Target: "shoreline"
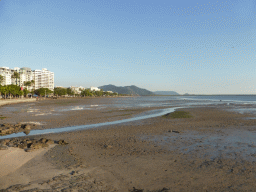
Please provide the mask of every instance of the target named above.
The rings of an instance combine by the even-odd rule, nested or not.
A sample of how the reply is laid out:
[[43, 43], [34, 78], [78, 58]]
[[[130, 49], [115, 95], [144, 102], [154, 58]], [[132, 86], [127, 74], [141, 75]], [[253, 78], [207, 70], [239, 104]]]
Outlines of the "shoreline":
[[8, 105], [12, 104], [23, 103], [32, 102], [36, 102], [36, 98], [25, 98], [21, 99], [10, 99], [0, 100], [0, 106]]
[[[215, 191], [231, 190], [236, 191], [253, 190], [256, 186], [254, 180], [256, 168], [256, 146], [252, 143], [256, 134], [256, 119], [245, 120], [251, 114], [240, 114], [236, 112], [225, 111], [225, 106], [212, 107], [201, 107], [180, 109], [190, 113], [193, 118], [179, 119], [165, 118], [161, 116], [129, 123], [108, 126], [92, 129], [50, 134], [30, 136], [24, 137], [37, 139], [43, 137], [55, 140], [63, 139], [69, 143], [68, 145], [58, 145], [48, 150], [44, 155], [36, 157], [14, 172], [0, 179], [0, 183], [5, 183], [2, 188], [5, 189], [9, 187], [9, 191], [17, 191], [35, 188], [42, 189], [53, 189], [58, 185], [60, 189], [74, 190], [83, 189], [98, 191], [135, 191], [140, 189], [146, 191], [184, 191], [200, 191], [204, 190]], [[102, 119], [115, 118], [114, 115], [120, 112], [113, 109], [103, 109], [104, 113], [100, 111], [90, 111], [90, 117], [101, 117]], [[112, 100], [103, 100], [97, 102], [104, 105]], [[141, 109], [136, 109], [131, 115], [141, 113]], [[14, 182], [21, 184], [19, 189], [14, 187]], [[40, 167], [44, 167], [49, 172], [48, 176]], [[38, 182], [39, 173], [44, 176]], [[58, 170], [57, 175], [53, 175], [53, 170]], [[60, 116], [65, 119], [65, 112]], [[90, 104], [96, 104], [90, 99]], [[10, 179], [13, 183], [7, 183]], [[78, 103], [68, 103], [73, 105]]]

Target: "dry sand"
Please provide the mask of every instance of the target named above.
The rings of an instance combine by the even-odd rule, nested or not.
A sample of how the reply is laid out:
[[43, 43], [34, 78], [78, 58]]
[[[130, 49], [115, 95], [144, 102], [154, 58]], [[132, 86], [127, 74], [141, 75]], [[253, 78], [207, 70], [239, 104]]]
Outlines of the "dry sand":
[[[63, 139], [67, 141], [69, 145], [57, 145], [44, 153], [39, 154], [15, 171], [0, 178], [0, 182], [5, 183], [0, 187], [6, 191], [22, 191], [35, 189], [45, 191], [145, 191], [252, 191], [256, 188], [255, 179], [256, 146], [254, 142], [256, 127], [256, 119], [245, 119], [249, 114], [241, 114], [225, 111], [225, 106], [208, 107], [181, 109], [191, 113], [192, 118], [186, 119], [175, 119], [158, 117], [130, 123], [93, 129], [46, 135], [44, 137], [55, 140]], [[126, 114], [117, 112], [105, 113], [93, 110], [89, 113], [92, 118], [108, 119], [110, 114]], [[37, 116], [32, 116], [25, 121], [37, 121], [42, 120]], [[66, 115], [58, 115], [57, 121], [66, 120]], [[78, 117], [74, 124], [84, 123], [83, 118]], [[43, 136], [31, 136], [31, 138], [39, 138]], [[139, 112], [135, 112], [126, 116], [131, 116]], [[93, 103], [97, 100], [86, 101]], [[107, 102], [103, 99], [99, 102]], [[238, 139], [236, 142], [232, 138]], [[106, 112], [111, 109], [105, 109]]]
[[51, 147], [47, 148], [40, 149], [29, 153], [24, 153], [26, 152], [22, 149], [18, 148], [10, 147], [6, 150], [1, 150], [0, 153], [0, 168], [1, 166], [0, 173], [0, 177], [1, 177], [5, 176], [15, 171], [30, 160], [34, 158], [36, 156], [42, 153], [44, 153], [52, 147], [54, 146], [53, 144]]

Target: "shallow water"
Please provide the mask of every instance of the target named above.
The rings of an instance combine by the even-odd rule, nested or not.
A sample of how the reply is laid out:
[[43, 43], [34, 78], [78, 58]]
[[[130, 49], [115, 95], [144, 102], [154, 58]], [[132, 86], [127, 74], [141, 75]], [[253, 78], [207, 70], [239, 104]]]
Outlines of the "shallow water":
[[[154, 110], [148, 111], [136, 116], [132, 118], [126, 119], [110, 122], [101, 123], [95, 124], [84, 125], [76, 126], [61, 128], [50, 129], [38, 130], [32, 130], [27, 136], [44, 134], [54, 133], [58, 133], [72, 131], [85, 129], [89, 129], [104, 126], [118, 124], [124, 123], [141, 120], [155, 117], [164, 115], [175, 111], [175, 109], [177, 109], [180, 107], [174, 107], [176, 108], [171, 108]], [[14, 133], [9, 135], [4, 136], [0, 136], [0, 139], [4, 139], [18, 137], [26, 136], [26, 134], [22, 132], [18, 133]]]
[[255, 130], [250, 131], [246, 130], [232, 129], [218, 130], [214, 133], [204, 133], [197, 131], [189, 131], [178, 133], [171, 132], [165, 135], [156, 136], [148, 137], [141, 137], [145, 140], [150, 140], [172, 151], [176, 151], [180, 152], [184, 154], [192, 154], [199, 158], [209, 158], [213, 160], [219, 158], [243, 159], [251, 162], [256, 160], [256, 127]]
[[177, 106], [184, 107], [207, 106], [212, 105], [216, 106], [221, 105], [227, 106], [225, 107], [230, 110], [234, 109], [236, 111], [243, 113], [256, 113], [256, 96], [162, 96], [144, 97], [143, 96], [139, 97], [117, 98], [110, 104], [105, 104], [83, 105], [67, 106], [53, 106], [55, 107], [48, 106], [44, 109], [40, 108], [40, 109], [34, 104], [36, 103], [4, 106], [0, 109], [6, 113], [16, 112], [39, 113], [44, 114], [50, 112], [54, 114], [58, 114], [59, 112], [63, 112], [77, 110], [100, 110], [108, 107], [119, 108], [136, 108], [159, 107], [172, 107]]

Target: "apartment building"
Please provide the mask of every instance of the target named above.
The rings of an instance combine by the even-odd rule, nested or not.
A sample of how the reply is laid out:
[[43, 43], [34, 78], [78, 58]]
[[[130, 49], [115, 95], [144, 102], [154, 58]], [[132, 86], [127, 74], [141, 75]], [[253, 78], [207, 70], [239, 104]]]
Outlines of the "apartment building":
[[72, 90], [70, 91], [72, 91], [76, 94], [81, 94], [81, 90], [82, 92], [85, 88], [81, 86], [79, 87], [70, 86], [69, 88]]
[[[34, 89], [45, 88], [47, 88], [53, 91], [54, 89], [54, 73], [44, 68], [41, 70], [33, 70], [32, 72], [31, 68], [26, 67], [20, 68], [16, 67], [13, 69], [9, 69], [9, 67], [0, 67], [0, 76], [1, 74], [4, 78], [1, 84], [4, 85], [8, 85], [12, 84], [20, 86], [24, 86], [24, 82], [31, 81], [33, 80], [34, 82], [35, 83], [30, 85], [32, 86], [25, 87], [30, 91]], [[19, 74], [19, 78], [12, 78], [12, 75], [15, 73], [13, 72], [17, 72]]]
[[4, 85], [8, 85], [12, 84], [11, 77], [12, 73], [10, 69], [8, 68], [10, 67], [0, 67], [0, 75], [3, 76], [3, 80], [1, 84]]
[[43, 88], [47, 88], [53, 91], [54, 89], [54, 74], [55, 73], [51, 72], [45, 68], [41, 69], [43, 70], [34, 70], [34, 73], [35, 89]]
[[97, 87], [92, 87], [91, 85], [90, 90], [93, 91], [99, 91], [101, 90]]

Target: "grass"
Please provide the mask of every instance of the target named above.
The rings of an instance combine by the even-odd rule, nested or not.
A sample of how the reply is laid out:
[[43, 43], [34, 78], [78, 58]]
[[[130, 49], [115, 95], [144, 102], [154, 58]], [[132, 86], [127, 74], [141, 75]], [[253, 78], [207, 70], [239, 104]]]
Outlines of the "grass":
[[168, 117], [173, 118], [191, 118], [192, 117], [189, 112], [183, 111], [174, 111], [176, 112], [169, 113], [165, 115], [164, 115], [161, 117], [170, 118]]
[[2, 120], [8, 117], [0, 116], [1, 121]]

